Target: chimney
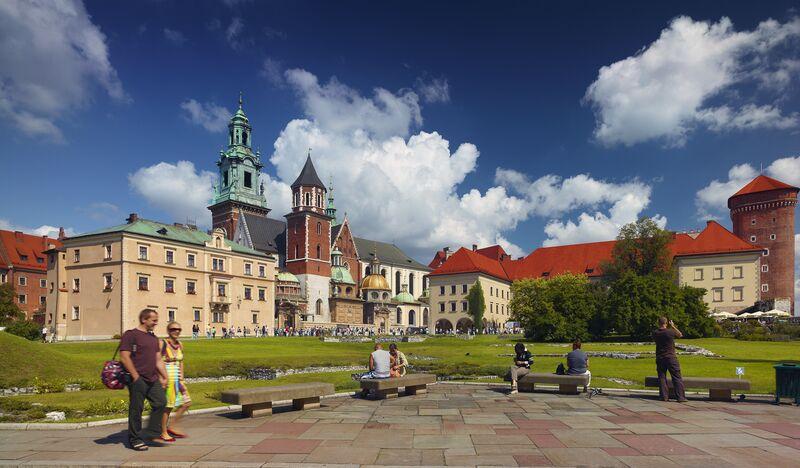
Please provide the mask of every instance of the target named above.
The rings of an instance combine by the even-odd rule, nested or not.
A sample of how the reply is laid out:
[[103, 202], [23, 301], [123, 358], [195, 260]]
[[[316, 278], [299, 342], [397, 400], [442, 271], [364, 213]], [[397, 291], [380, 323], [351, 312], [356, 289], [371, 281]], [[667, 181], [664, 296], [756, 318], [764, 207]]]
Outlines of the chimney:
[[136, 213], [130, 213], [129, 217], [125, 221], [129, 224], [131, 224], [137, 221], [138, 219], [138, 214]]
[[472, 249], [473, 253], [475, 251], [477, 251], [477, 244], [472, 244]]
[[58, 240], [62, 240], [66, 238], [65, 232], [63, 227], [59, 227]]
[[23, 240], [23, 232], [19, 231], [15, 231], [14, 233], [17, 240]]
[[48, 239], [47, 235], [42, 235], [42, 240], [43, 250], [47, 250], [48, 248]]
[[448, 247], [444, 247], [443, 250], [445, 256], [445, 260], [447, 260], [450, 256], [451, 255], [450, 248]]

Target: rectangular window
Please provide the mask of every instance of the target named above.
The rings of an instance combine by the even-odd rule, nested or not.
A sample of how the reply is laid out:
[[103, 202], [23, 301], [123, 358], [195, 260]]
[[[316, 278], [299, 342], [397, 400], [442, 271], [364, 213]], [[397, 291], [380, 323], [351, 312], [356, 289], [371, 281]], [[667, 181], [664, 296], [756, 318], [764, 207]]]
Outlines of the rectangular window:
[[732, 293], [733, 301], [738, 302], [744, 301], [743, 300], [743, 288], [741, 287], [735, 287], [733, 288], [732, 289]]
[[224, 265], [224, 259], [223, 259], [216, 258], [212, 259], [212, 270], [217, 271], [223, 271], [225, 270]]
[[139, 248], [139, 260], [148, 260], [148, 247], [146, 246], [140, 245]]
[[721, 267], [715, 267], [713, 270], [713, 278], [714, 280], [718, 280], [723, 279], [723, 268]]
[[111, 244], [108, 244], [104, 245], [104, 259], [107, 260], [111, 260], [112, 258], [112, 246]]
[[175, 321], [176, 311], [173, 309], [168, 309], [168, 320], [171, 321]]
[[493, 287], [490, 286], [490, 288], [489, 295], [492, 296], [494, 295], [494, 291]]
[[440, 286], [440, 295], [445, 295], [445, 288], [444, 286]]
[[40, 284], [40, 288], [47, 288], [46, 279], [40, 279], [39, 284]]
[[704, 275], [703, 273], [703, 269], [701, 268], [696, 268], [694, 271], [694, 279], [695, 281], [699, 281], [703, 280]]
[[445, 312], [445, 304], [444, 302], [440, 302], [439, 304], [440, 312]]
[[109, 291], [112, 289], [112, 280], [113, 282], [112, 274], [105, 274], [103, 275], [104, 281], [104, 290]]
[[252, 324], [258, 324], [258, 313], [254, 312], [253, 314], [252, 312]]
[[73, 292], [79, 292], [80, 290], [80, 279], [78, 278], [74, 278], [73, 281]]
[[218, 311], [214, 311], [212, 314], [212, 322], [217, 323], [223, 323], [224, 321], [224, 312]]
[[768, 248], [764, 249], [764, 250], [762, 254], [764, 256], [769, 256], [769, 249]]
[[193, 318], [196, 322], [201, 320], [201, 311], [198, 309], [194, 309], [193, 314]]
[[79, 306], [73, 306], [72, 311], [72, 320], [79, 320], [80, 318], [80, 310]]
[[715, 302], [722, 302], [723, 300], [723, 289], [721, 288], [713, 288], [712, 291], [713, 297], [712, 301]]
[[20, 276], [18, 280], [19, 285], [22, 286], [26, 286], [27, 284], [27, 278], [24, 276]]
[[195, 281], [187, 281], [187, 294], [192, 294], [192, 295], [196, 294], [195, 283]]
[[733, 278], [736, 279], [742, 279], [743, 277], [743, 267], [741, 266], [736, 266], [734, 267]]
[[174, 280], [172, 279], [165, 279], [165, 292], [170, 293], [174, 293]]
[[226, 285], [223, 283], [219, 283], [217, 288], [218, 296], [223, 297], [227, 296], [226, 295]]
[[165, 263], [168, 264], [174, 264], [174, 254], [175, 252], [171, 250], [165, 250]]
[[187, 255], [187, 266], [192, 268], [195, 267], [195, 254], [190, 253], [188, 254]]
[[263, 289], [259, 289], [258, 292], [258, 300], [261, 301], [265, 301], [265, 295], [266, 291]]
[[21, 294], [18, 296], [18, 300], [20, 304], [26, 304], [27, 302], [27, 298], [25, 294]]
[[462, 311], [466, 312], [468, 309], [468, 302], [464, 301], [462, 301]]
[[40, 257], [36, 257], [36, 263], [38, 264], [42, 264], [44, 263], [44, 259]]
[[764, 292], [768, 292], [769, 290], [769, 285], [767, 284], [762, 284], [761, 287], [761, 291]]
[[142, 291], [146, 291], [149, 290], [149, 278], [145, 276], [140, 276], [138, 279], [138, 289]]
[[251, 288], [249, 287], [244, 287], [244, 299], [246, 300], [250, 300], [252, 299]]
[[248, 263], [245, 263], [244, 266], [244, 274], [247, 275], [252, 275], [252, 264]]
[[7, 273], [3, 272], [4, 273], [0, 273], [0, 283], [1, 283], [5, 284], [7, 281]]
[[465, 294], [468, 292], [468, 285], [464, 284], [466, 285], [462, 285], [462, 293]]
[[456, 285], [451, 285], [451, 295], [455, 295], [456, 293]]
[[450, 302], [450, 308], [451, 312], [455, 312], [456, 310], [456, 302], [452, 301], [454, 302]]
[[259, 265], [259, 277], [265, 277], [266, 275], [265, 271], [266, 271], [265, 265]]
[[46, 296], [40, 296], [40, 305], [46, 305]]
[[769, 265], [767, 264], [765, 264], [761, 266], [761, 270], [764, 274], [765, 273], [769, 272]]
[[776, 234], [770, 234], [770, 240], [774, 240], [772, 241], [776, 240]]
[[493, 313], [494, 310], [493, 303], [490, 303], [489, 312], [492, 313]]
[[252, 173], [248, 171], [244, 171], [244, 186], [247, 188], [252, 188]]
[[74, 262], [80, 262], [80, 251], [79, 249], [75, 249], [74, 252]]

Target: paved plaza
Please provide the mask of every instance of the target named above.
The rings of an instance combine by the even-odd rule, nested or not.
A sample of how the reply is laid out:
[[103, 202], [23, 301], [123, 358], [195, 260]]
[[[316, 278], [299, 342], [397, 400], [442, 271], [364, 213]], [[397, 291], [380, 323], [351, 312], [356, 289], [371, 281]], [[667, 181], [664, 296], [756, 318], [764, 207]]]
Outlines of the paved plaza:
[[273, 416], [245, 420], [234, 412], [192, 415], [184, 421], [190, 437], [164, 447], [152, 447], [146, 452], [135, 452], [125, 447], [125, 424], [102, 426], [76, 430], [31, 431], [0, 431], [0, 463], [13, 465], [242, 466], [386, 465], [471, 466], [591, 466], [650, 467], [673, 466], [800, 466], [800, 408], [791, 405], [773, 406], [765, 400], [735, 403], [710, 402], [698, 396], [687, 404], [663, 403], [650, 396], [567, 396], [544, 392], [506, 395], [506, 389], [464, 384], [438, 384], [429, 387], [429, 393], [381, 401], [371, 401], [350, 397], [324, 398], [322, 408], [295, 412], [280, 407]]

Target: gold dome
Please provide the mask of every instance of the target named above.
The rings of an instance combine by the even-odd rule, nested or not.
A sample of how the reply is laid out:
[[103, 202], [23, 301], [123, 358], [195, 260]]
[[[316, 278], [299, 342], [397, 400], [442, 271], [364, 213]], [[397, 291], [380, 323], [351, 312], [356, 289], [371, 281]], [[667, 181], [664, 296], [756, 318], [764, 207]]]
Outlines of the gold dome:
[[390, 286], [388, 282], [385, 277], [379, 274], [370, 274], [364, 278], [361, 285], [361, 289], [374, 290], [384, 290], [388, 291], [391, 290]]

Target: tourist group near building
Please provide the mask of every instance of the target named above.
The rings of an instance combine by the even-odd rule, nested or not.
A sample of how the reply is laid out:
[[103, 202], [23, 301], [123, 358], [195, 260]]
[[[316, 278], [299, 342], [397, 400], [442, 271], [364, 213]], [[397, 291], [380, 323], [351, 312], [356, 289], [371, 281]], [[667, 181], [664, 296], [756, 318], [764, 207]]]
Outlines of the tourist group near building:
[[[466, 297], [471, 286], [480, 281], [485, 296], [485, 327], [502, 331], [511, 320], [511, 283], [522, 278], [551, 278], [563, 273], [584, 274], [596, 281], [604, 275], [600, 264], [611, 258], [614, 241], [537, 248], [527, 256], [513, 259], [499, 245], [436, 251], [428, 266], [419, 263], [392, 243], [358, 237], [346, 217], [337, 216], [332, 185], [326, 186], [317, 174], [310, 154], [293, 185], [291, 213], [272, 217], [259, 177], [263, 166], [259, 153], [252, 150], [252, 128], [239, 100], [239, 108], [228, 124], [228, 145], [216, 162], [220, 174], [209, 209], [212, 228], [207, 232], [192, 225], [146, 220], [133, 212], [123, 224], [68, 237], [61, 230], [58, 239], [0, 230], [0, 282], [14, 285], [16, 302], [28, 317], [45, 325], [57, 340], [109, 339], [138, 325], [138, 312], [146, 308], [158, 311], [165, 319], [198, 326], [200, 330], [234, 328], [295, 330], [352, 327], [382, 333], [401, 330], [405, 333], [449, 333], [474, 327]], [[674, 233], [669, 248], [676, 266], [678, 283], [704, 288], [709, 311], [739, 312], [765, 301], [774, 308], [794, 313], [794, 214], [799, 189], [761, 174], [728, 199], [734, 232], [711, 220], [701, 232]]]

